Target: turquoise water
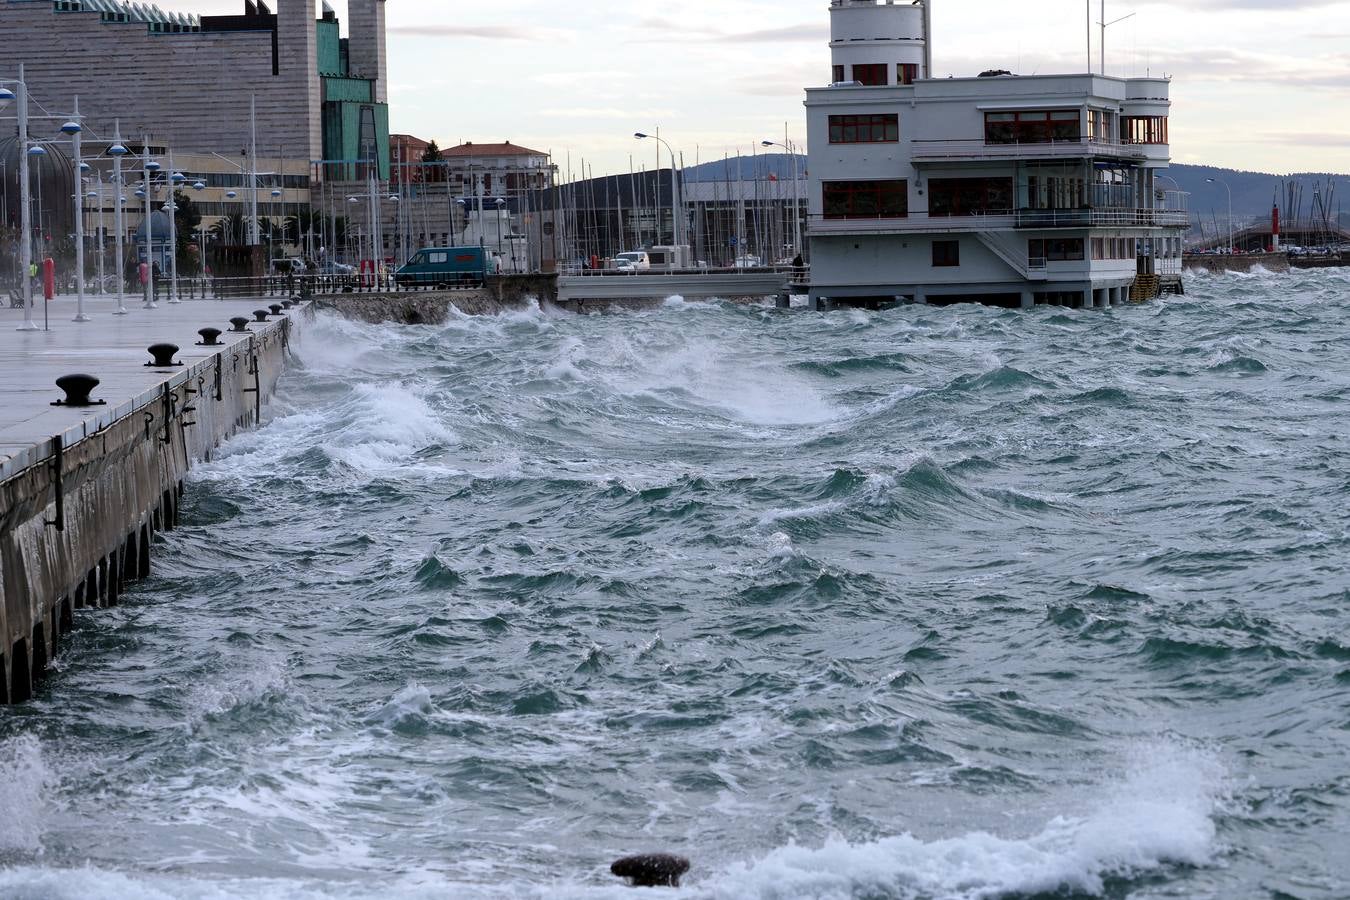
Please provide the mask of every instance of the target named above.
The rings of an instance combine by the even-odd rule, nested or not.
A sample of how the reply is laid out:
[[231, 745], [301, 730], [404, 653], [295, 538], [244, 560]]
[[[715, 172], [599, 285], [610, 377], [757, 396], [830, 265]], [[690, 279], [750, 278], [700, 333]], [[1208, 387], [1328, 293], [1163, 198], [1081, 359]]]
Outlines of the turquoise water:
[[181, 529], [162, 537], [154, 574], [112, 611], [85, 614], [35, 703], [0, 711], [0, 896], [29, 898], [631, 897], [606, 871], [614, 857], [650, 849], [682, 853], [695, 865], [679, 895], [693, 898], [1350, 897], [1350, 625], [1350, 325], [1350, 273], [1191, 278], [1188, 297], [1109, 311], [948, 308], [824, 314], [673, 301], [656, 311], [583, 318], [537, 310], [428, 327], [376, 327], [323, 318], [308, 331], [267, 424], [192, 473]]

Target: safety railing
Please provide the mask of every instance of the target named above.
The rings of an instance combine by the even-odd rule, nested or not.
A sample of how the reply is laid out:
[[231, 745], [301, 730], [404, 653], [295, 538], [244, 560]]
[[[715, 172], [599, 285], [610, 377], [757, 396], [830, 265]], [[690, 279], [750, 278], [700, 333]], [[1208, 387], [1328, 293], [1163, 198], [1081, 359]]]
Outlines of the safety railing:
[[913, 140], [911, 157], [915, 162], [959, 160], [987, 160], [1033, 158], [1076, 158], [1088, 156], [1143, 159], [1147, 155], [1142, 146], [1086, 138], [1059, 140], [1048, 142], [1010, 142], [990, 143], [977, 138], [949, 140]]

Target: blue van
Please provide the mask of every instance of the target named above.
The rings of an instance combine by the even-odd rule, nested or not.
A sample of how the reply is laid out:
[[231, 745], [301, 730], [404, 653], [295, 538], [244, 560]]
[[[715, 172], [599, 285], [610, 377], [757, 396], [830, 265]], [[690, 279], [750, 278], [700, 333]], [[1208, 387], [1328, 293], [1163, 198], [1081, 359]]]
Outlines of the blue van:
[[490, 270], [491, 263], [485, 248], [477, 246], [466, 247], [424, 248], [412, 256], [407, 263], [395, 271], [394, 278], [397, 285], [405, 287], [432, 287], [477, 286], [482, 285]]

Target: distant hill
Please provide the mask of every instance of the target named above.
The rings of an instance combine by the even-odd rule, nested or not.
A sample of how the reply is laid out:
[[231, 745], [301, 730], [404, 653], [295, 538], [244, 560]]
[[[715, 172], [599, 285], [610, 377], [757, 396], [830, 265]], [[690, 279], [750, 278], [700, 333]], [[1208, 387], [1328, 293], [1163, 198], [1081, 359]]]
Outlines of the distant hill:
[[[1342, 223], [1350, 226], [1350, 174], [1300, 173], [1285, 176], [1212, 167], [1176, 164], [1161, 173], [1176, 182], [1180, 189], [1190, 194], [1188, 208], [1205, 222], [1226, 220], [1228, 208], [1228, 194], [1222, 183], [1208, 183], [1206, 179], [1213, 178], [1226, 182], [1232, 191], [1233, 215], [1236, 223], [1268, 218], [1273, 200], [1278, 197], [1285, 218], [1311, 218], [1315, 215], [1314, 192], [1329, 200], [1329, 217], [1334, 220], [1339, 212]], [[788, 181], [792, 174], [792, 157], [783, 152], [704, 163], [684, 170], [686, 181], [761, 180], [772, 176]], [[1302, 208], [1301, 213], [1285, 202], [1286, 185], [1292, 183], [1302, 186]], [[806, 157], [799, 157], [798, 170], [803, 177], [807, 170]]]

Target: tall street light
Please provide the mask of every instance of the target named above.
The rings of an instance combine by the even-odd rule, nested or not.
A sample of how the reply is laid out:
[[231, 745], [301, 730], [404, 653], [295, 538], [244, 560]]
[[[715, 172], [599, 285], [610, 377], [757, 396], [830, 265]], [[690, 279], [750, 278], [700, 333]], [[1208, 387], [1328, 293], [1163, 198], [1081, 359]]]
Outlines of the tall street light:
[[764, 139], [760, 144], [767, 148], [776, 146], [785, 149], [792, 158], [793, 197], [794, 254], [801, 254], [802, 246], [800, 226], [800, 207], [798, 163], [798, 155], [792, 141], [785, 139], [785, 144]]
[[[20, 226], [22, 234], [21, 249], [21, 277], [24, 300], [24, 322], [16, 330], [25, 331], [39, 330], [33, 318], [33, 296], [30, 272], [33, 264], [32, 251], [29, 169], [27, 154], [28, 144], [28, 94], [23, 65], [20, 62], [17, 80], [0, 80], [0, 109], [17, 100], [18, 145], [21, 216]], [[4, 85], [14, 85], [17, 90], [11, 90]]]
[[114, 171], [113, 176], [115, 200], [115, 248], [117, 279], [117, 308], [113, 314], [119, 316], [129, 314], [124, 304], [125, 276], [124, 238], [125, 232], [123, 208], [126, 202], [124, 191], [122, 161], [129, 151], [122, 142], [120, 134], [120, 120], [115, 120], [114, 142], [107, 152], [113, 159]]
[[149, 148], [149, 134], [144, 134], [142, 138], [142, 161], [144, 214], [146, 279], [143, 286], [144, 292], [144, 309], [158, 309], [154, 299], [154, 284], [153, 241], [152, 214], [153, 174], [161, 169], [161, 165], [150, 157]]
[[74, 102], [74, 116], [61, 126], [61, 131], [71, 137], [73, 155], [73, 172], [76, 189], [74, 193], [76, 220], [76, 260], [77, 314], [72, 321], [79, 322], [88, 322], [91, 318], [85, 314], [85, 271], [83, 170], [88, 168], [82, 157], [82, 121], [79, 111], [78, 95]]
[[672, 228], [672, 245], [679, 245], [683, 244], [680, 235], [683, 230], [680, 220], [680, 214], [679, 191], [677, 179], [675, 154], [669, 143], [658, 136], [638, 132], [633, 136], [638, 139], [653, 139], [665, 146], [671, 158], [671, 192]]
[[1222, 179], [1211, 178], [1207, 178], [1205, 182], [1222, 184], [1226, 188], [1228, 195], [1228, 253], [1232, 255], [1235, 251], [1233, 244], [1234, 238], [1232, 210], [1232, 200], [1231, 189], [1227, 182]]

